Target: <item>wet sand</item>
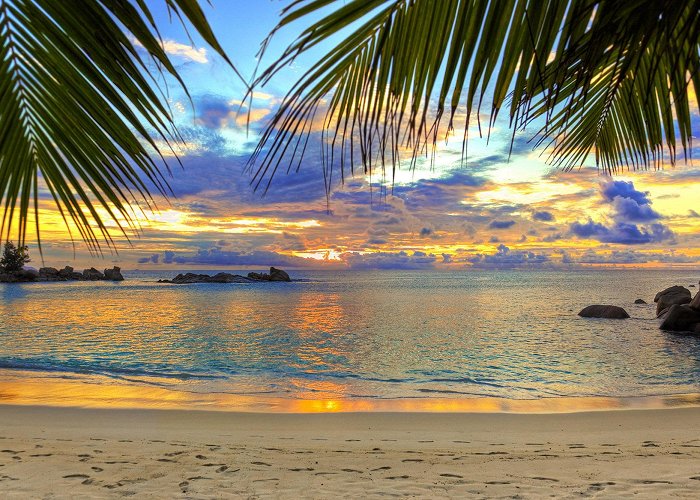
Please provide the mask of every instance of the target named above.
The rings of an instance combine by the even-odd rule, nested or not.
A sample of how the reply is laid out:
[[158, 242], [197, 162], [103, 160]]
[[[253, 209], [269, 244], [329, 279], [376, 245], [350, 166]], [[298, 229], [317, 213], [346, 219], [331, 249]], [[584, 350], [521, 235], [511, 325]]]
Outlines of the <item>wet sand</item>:
[[653, 498], [676, 496], [696, 498], [700, 480], [700, 408], [606, 411], [560, 414], [386, 413], [290, 414], [164, 410], [85, 409], [10, 405], [0, 405], [0, 491], [4, 498], [48, 497], [53, 498], [106, 498], [130, 496], [157, 498], [267, 497], [300, 498], [407, 496], [428, 497], [546, 497], [633, 496]]

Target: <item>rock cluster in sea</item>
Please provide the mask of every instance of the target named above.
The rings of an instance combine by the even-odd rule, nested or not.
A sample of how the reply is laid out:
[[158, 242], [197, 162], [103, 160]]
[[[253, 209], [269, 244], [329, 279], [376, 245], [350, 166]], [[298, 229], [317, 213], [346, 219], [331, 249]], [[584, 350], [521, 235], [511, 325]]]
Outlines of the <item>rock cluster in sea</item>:
[[693, 299], [691, 292], [687, 288], [680, 286], [673, 286], [658, 293], [654, 299], [657, 304], [657, 317], [663, 320], [660, 326], [662, 330], [693, 332], [700, 335], [700, 290]]
[[[691, 291], [685, 287], [676, 285], [658, 292], [654, 298], [656, 305], [656, 317], [661, 320], [660, 329], [679, 332], [688, 332], [700, 335], [700, 291], [693, 297]], [[622, 307], [611, 305], [590, 305], [579, 312], [579, 316], [589, 318], [623, 319], [631, 317]], [[637, 299], [633, 302], [638, 305], [644, 305], [647, 303], [642, 299]]]
[[17, 272], [11, 273], [0, 274], [0, 282], [10, 283], [15, 282], [43, 282], [66, 281], [124, 281], [120, 267], [115, 266], [111, 269], [106, 269], [102, 272], [94, 268], [85, 269], [83, 272], [76, 272], [73, 267], [67, 266], [60, 270], [52, 267], [42, 267], [37, 271], [33, 269], [23, 269]]
[[287, 282], [291, 281], [289, 275], [283, 270], [271, 267], [269, 273], [261, 273], [251, 272], [246, 276], [239, 275], [221, 272], [213, 276], [205, 274], [199, 274], [191, 273], [179, 274], [171, 280], [159, 280], [160, 283], [184, 284], [201, 283], [245, 283], [265, 281], [282, 281]]

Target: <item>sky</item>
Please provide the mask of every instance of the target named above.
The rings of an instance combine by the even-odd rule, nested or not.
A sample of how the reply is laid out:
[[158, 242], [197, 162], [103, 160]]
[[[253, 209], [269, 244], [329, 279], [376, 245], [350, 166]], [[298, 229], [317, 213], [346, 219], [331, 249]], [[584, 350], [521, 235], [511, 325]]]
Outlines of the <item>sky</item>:
[[[245, 167], [267, 119], [296, 79], [311, 66], [323, 47], [294, 62], [265, 87], [256, 90], [252, 108], [240, 107], [245, 88], [228, 65], [194, 35], [191, 39], [178, 23], [171, 24], [161, 0], [151, 0], [165, 47], [188, 87], [191, 101], [178, 86], [168, 82], [168, 98], [184, 142], [177, 150], [182, 167], [171, 157], [172, 177], [168, 178], [175, 195], [169, 201], [157, 197], [158, 210], [140, 218], [141, 233], [129, 241], [117, 237], [117, 253], [94, 257], [81, 242], [72, 240], [54, 206], [44, 202], [40, 214], [45, 265], [104, 268], [118, 265], [125, 269], [212, 269], [264, 267], [354, 269], [554, 269], [587, 266], [698, 266], [700, 262], [700, 165], [682, 163], [655, 171], [624, 172], [612, 178], [598, 172], [591, 161], [582, 169], [566, 173], [548, 165], [541, 151], [532, 149], [527, 131], [517, 134], [509, 157], [511, 133], [505, 124], [497, 122], [489, 140], [470, 139], [467, 165], [461, 163], [461, 136], [439, 143], [434, 161], [419, 159], [414, 171], [402, 164], [392, 185], [376, 175], [371, 179], [359, 168], [342, 183], [334, 183], [330, 197], [326, 198], [318, 138], [313, 139], [298, 172], [277, 174], [266, 195], [250, 187], [251, 173]], [[215, 34], [239, 71], [246, 77], [273, 60], [294, 38], [301, 25], [277, 32], [261, 61], [257, 56], [261, 43], [277, 23], [280, 10], [287, 2], [273, 1], [212, 0], [211, 7], [202, 2]], [[38, 265], [38, 253], [30, 238], [30, 252]], [[695, 115], [694, 131], [700, 130], [700, 118]]]

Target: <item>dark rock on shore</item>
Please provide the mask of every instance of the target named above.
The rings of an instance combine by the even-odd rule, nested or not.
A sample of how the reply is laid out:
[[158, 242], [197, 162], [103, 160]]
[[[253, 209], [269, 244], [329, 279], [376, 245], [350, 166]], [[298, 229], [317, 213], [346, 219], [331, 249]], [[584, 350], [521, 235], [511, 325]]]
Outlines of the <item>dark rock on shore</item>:
[[625, 319], [630, 317], [628, 313], [621, 307], [612, 305], [590, 305], [581, 310], [578, 315], [582, 317], [591, 318], [621, 319]]
[[672, 286], [656, 294], [654, 300], [657, 304], [657, 317], [664, 313], [663, 311], [673, 305], [680, 305], [690, 303], [692, 296], [690, 290], [682, 286]]
[[634, 301], [634, 304], [647, 304], [647, 302], [640, 298], [639, 298]]
[[171, 280], [159, 280], [160, 283], [184, 284], [201, 283], [248, 283], [264, 281], [291, 281], [290, 277], [285, 271], [271, 267], [269, 274], [252, 272], [246, 277], [239, 275], [221, 272], [213, 276], [205, 274], [199, 274], [191, 273], [179, 274]]

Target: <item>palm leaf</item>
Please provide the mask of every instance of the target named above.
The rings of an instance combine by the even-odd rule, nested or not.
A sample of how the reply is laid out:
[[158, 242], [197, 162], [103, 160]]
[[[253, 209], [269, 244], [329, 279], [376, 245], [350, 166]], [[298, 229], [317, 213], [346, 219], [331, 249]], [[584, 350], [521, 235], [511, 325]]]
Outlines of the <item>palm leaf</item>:
[[[533, 126], [536, 145], [550, 144], [550, 160], [565, 169], [581, 165], [592, 153], [601, 167], [613, 172], [622, 166], [641, 167], [658, 166], [664, 157], [674, 160], [678, 149], [688, 154], [692, 135], [689, 85], [698, 89], [700, 57], [700, 1], [642, 0], [617, 1], [611, 0], [379, 0], [369, 1], [295, 0], [284, 12], [275, 32], [301, 20], [318, 18], [254, 81], [256, 86], [263, 86], [298, 56], [321, 44], [331, 44], [330, 49], [295, 83], [262, 135], [249, 166], [255, 170], [255, 187], [269, 188], [274, 174], [283, 165], [299, 165], [306, 148], [298, 147], [300, 136], [312, 134], [311, 119], [320, 113], [325, 117], [321, 140], [325, 173], [352, 171], [357, 150], [366, 171], [389, 164], [395, 169], [402, 155], [412, 161], [431, 150], [443, 133], [459, 128], [464, 129], [464, 158], [470, 125], [490, 129], [505, 106], [514, 132]], [[489, 123], [481, 123], [480, 110], [490, 98]]]
[[[101, 252], [102, 242], [114, 245], [107, 223], [100, 214], [100, 207], [128, 238], [126, 230], [137, 228], [137, 215], [144, 208], [153, 207], [152, 191], [168, 196], [170, 190], [163, 173], [164, 161], [155, 161], [149, 151], [155, 150], [163, 158], [156, 139], [164, 141], [168, 148], [178, 137], [169, 109], [152, 73], [153, 66], [183, 83], [166, 53], [149, 9], [143, 0], [74, 1], [34, 0], [0, 0], [0, 184], [3, 214], [0, 236], [8, 238], [16, 230], [20, 246], [24, 243], [30, 212], [34, 211], [37, 237], [39, 233], [38, 210], [42, 184], [50, 194], [67, 224], [72, 223], [93, 252]], [[213, 49], [229, 61], [213, 34], [197, 0], [163, 0], [169, 10], [183, 22], [187, 21]], [[146, 56], [136, 49], [135, 45], [143, 46]]]

